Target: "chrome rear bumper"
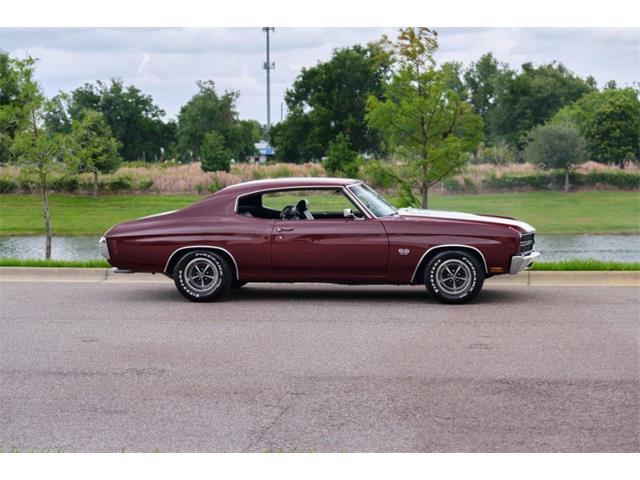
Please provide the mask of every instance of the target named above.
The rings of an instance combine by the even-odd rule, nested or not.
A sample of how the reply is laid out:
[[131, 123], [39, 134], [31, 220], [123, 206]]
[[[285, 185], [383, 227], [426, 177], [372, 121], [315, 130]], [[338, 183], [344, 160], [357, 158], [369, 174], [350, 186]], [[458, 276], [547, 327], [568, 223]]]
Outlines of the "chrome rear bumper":
[[540, 256], [540, 252], [531, 252], [527, 254], [520, 256], [513, 256], [511, 262], [509, 274], [516, 274], [523, 270], [527, 267], [531, 265], [536, 258]]

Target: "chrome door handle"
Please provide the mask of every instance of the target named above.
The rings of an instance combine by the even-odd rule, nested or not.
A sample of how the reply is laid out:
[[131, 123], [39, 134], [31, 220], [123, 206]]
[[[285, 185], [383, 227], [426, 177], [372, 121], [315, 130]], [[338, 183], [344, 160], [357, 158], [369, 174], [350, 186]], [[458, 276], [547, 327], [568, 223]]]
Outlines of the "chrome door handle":
[[278, 232], [286, 232], [293, 231], [293, 228], [291, 227], [277, 227], [276, 230]]

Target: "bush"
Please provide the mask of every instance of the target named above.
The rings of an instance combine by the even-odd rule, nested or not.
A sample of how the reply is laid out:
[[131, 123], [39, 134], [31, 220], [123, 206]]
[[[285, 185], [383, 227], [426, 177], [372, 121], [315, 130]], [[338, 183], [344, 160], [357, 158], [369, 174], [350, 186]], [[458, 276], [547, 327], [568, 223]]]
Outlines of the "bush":
[[494, 173], [487, 178], [483, 179], [482, 184], [483, 188], [496, 190], [524, 188], [545, 189], [549, 189], [551, 181], [550, 174], [545, 172], [538, 173], [525, 175], [513, 175], [507, 174], [497, 177]]
[[218, 179], [214, 179], [207, 187], [207, 191], [210, 193], [214, 193], [224, 188], [224, 185]]
[[39, 184], [36, 180], [30, 177], [20, 177], [19, 182], [20, 190], [25, 193], [29, 193], [34, 191], [38, 189]]
[[125, 176], [117, 176], [113, 177], [107, 181], [107, 186], [111, 192], [115, 192], [128, 190], [132, 190], [132, 181], [131, 177]]
[[150, 190], [154, 183], [155, 182], [151, 179], [141, 179], [138, 183], [137, 191], [138, 190], [142, 192]]
[[597, 171], [593, 171], [582, 176], [582, 181], [584, 186], [595, 186], [602, 185], [611, 186], [622, 189], [629, 190], [640, 189], [640, 172], [627, 172], [621, 171], [617, 172]]
[[[528, 188], [536, 190], [555, 189], [562, 189], [565, 181], [564, 172], [560, 170], [552, 170], [545, 172], [540, 172], [533, 174], [521, 175], [504, 174], [498, 178], [494, 173], [482, 181], [483, 188], [494, 190], [507, 190], [523, 188]], [[640, 172], [627, 172], [595, 171], [586, 174], [574, 172], [570, 172], [569, 176], [571, 184], [578, 187], [590, 187], [601, 186], [629, 190], [640, 189]]]
[[52, 189], [58, 192], [62, 192], [73, 193], [77, 191], [78, 187], [78, 181], [77, 177], [73, 176], [63, 176], [52, 180], [51, 185]]
[[0, 194], [4, 194], [13, 193], [18, 189], [18, 185], [16, 181], [14, 179], [10, 178], [0, 178]]
[[446, 191], [458, 192], [463, 190], [462, 185], [454, 178], [447, 178], [442, 181], [443, 186]]
[[464, 190], [472, 192], [476, 194], [478, 189], [476, 184], [474, 183], [473, 179], [467, 176], [463, 176]]
[[232, 154], [231, 150], [226, 146], [224, 137], [219, 133], [215, 131], [209, 131], [204, 137], [201, 149], [202, 160], [201, 167], [203, 171], [208, 172], [222, 171], [229, 172], [231, 164]]

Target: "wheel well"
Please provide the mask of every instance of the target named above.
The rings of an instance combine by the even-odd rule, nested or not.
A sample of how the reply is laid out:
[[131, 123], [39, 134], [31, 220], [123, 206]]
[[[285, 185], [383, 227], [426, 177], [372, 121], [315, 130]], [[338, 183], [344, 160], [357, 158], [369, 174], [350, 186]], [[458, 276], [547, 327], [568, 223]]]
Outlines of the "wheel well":
[[231, 254], [226, 250], [220, 247], [204, 246], [193, 246], [189, 247], [185, 247], [175, 250], [171, 255], [166, 265], [164, 273], [172, 278], [174, 268], [182, 257], [187, 254], [194, 251], [202, 251], [200, 250], [210, 251], [219, 255], [225, 259], [232, 270], [234, 275], [234, 279], [239, 280], [239, 273], [237, 263]]
[[444, 251], [463, 251], [473, 256], [480, 264], [483, 268], [485, 275], [488, 274], [486, 262], [482, 254], [474, 248], [465, 246], [442, 245], [444, 246], [437, 246], [430, 249], [424, 254], [412, 278], [412, 283], [421, 283], [424, 275], [424, 270], [429, 261], [436, 255]]

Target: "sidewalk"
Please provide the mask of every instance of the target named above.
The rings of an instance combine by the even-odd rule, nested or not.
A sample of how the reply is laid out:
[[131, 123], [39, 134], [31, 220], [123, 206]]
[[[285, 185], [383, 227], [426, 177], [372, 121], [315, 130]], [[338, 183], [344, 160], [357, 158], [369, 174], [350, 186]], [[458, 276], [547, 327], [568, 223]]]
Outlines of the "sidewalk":
[[[143, 273], [129, 274], [115, 274], [110, 269], [96, 268], [44, 268], [22, 267], [0, 267], [0, 282], [84, 282], [95, 283], [99, 282], [116, 283], [165, 283], [173, 281], [162, 274], [147, 274]], [[599, 271], [591, 272], [581, 271], [577, 272], [533, 271], [527, 271], [516, 275], [502, 275], [488, 279], [485, 285], [494, 286], [555, 286], [633, 286], [640, 287], [640, 271]]]

